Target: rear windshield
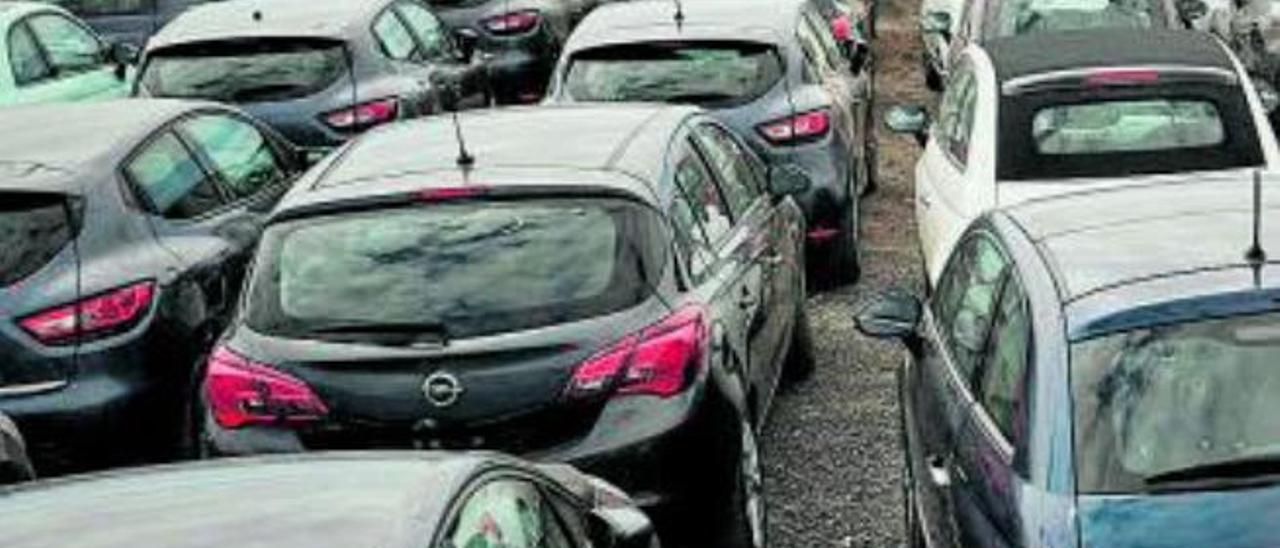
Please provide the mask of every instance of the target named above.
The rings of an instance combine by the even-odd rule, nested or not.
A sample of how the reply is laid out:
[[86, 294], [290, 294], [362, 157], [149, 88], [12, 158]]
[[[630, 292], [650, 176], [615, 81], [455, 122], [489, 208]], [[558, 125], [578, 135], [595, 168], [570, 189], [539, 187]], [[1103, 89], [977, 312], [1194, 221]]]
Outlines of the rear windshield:
[[1078, 487], [1082, 493], [1113, 493], [1136, 492], [1160, 486], [1160, 477], [1202, 466], [1253, 458], [1280, 458], [1280, 398], [1275, 397], [1280, 388], [1280, 316], [1273, 314], [1188, 323], [1126, 332], [1077, 343], [1071, 350], [1071, 377]]
[[1140, 85], [1111, 89], [1086, 89], [1036, 92], [1006, 98], [1002, 106], [999, 165], [1000, 180], [1037, 180], [1082, 177], [1121, 177], [1132, 175], [1230, 169], [1260, 166], [1263, 161], [1257, 130], [1240, 87], [1206, 83]]
[[71, 240], [72, 232], [63, 198], [44, 195], [13, 193], [0, 193], [0, 251], [0, 283], [0, 287], [10, 286], [28, 277], [49, 262]]
[[150, 55], [140, 78], [140, 84], [148, 95], [160, 97], [195, 98], [237, 103], [288, 100], [306, 96], [328, 88], [347, 71], [343, 44], [326, 41], [297, 41], [275, 40], [204, 45], [163, 50]]
[[360, 333], [360, 325], [435, 325], [449, 338], [471, 337], [550, 325], [606, 314], [638, 304], [647, 294], [645, 276], [661, 263], [652, 247], [658, 243], [649, 209], [625, 200], [573, 199], [542, 199], [509, 201], [466, 201], [302, 219], [267, 230], [252, 283], [248, 317], [250, 327], [263, 333], [300, 338], [336, 338], [332, 333]]
[[1167, 27], [1162, 0], [1006, 0], [997, 4], [997, 8], [988, 21], [987, 39], [991, 39], [1044, 32], [1109, 28], [1140, 28]]
[[708, 106], [724, 106], [751, 101], [770, 89], [781, 76], [781, 62], [772, 46], [755, 43], [717, 42], [634, 44], [587, 50], [573, 55], [564, 86], [572, 98], [581, 101], [629, 101], [690, 103]]

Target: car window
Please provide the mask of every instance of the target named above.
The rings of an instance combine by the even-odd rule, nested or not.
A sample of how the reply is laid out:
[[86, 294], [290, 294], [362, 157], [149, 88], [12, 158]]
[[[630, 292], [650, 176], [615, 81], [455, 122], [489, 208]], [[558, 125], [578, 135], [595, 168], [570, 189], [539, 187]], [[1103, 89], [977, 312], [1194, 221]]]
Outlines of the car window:
[[697, 221], [703, 228], [709, 241], [717, 245], [729, 234], [732, 224], [729, 210], [726, 206], [716, 184], [710, 175], [708, 169], [696, 152], [691, 148], [691, 144], [686, 144], [686, 152], [676, 167], [676, 183], [694, 208], [694, 215]]
[[192, 218], [210, 212], [224, 203], [214, 183], [183, 143], [172, 133], [167, 132], [148, 144], [127, 164], [126, 171], [130, 179], [155, 212], [167, 218]]
[[845, 64], [841, 62], [845, 58], [832, 33], [830, 25], [814, 12], [806, 10], [804, 14], [804, 18], [823, 53], [824, 57], [832, 70], [838, 70]]
[[379, 16], [374, 25], [373, 32], [381, 47], [384, 54], [391, 59], [403, 61], [408, 60], [413, 56], [417, 46], [411, 33], [398, 16], [392, 11], [388, 10]]
[[749, 153], [721, 128], [711, 124], [702, 124], [694, 128], [694, 132], [706, 153], [709, 163], [717, 173], [722, 191], [735, 218], [741, 218], [754, 202], [760, 193], [761, 182], [756, 179], [756, 174], [750, 166], [746, 157]]
[[1226, 132], [1222, 118], [1216, 106], [1208, 100], [1151, 98], [1147, 99], [1120, 100], [1054, 105], [1038, 110], [1032, 120], [1032, 135], [1036, 152], [1045, 156], [1144, 152], [1218, 146], [1226, 140]]
[[1042, 32], [1058, 32], [1085, 29], [1108, 28], [1125, 28], [1136, 29], [1163, 26], [1163, 0], [1127, 0], [1122, 2], [1105, 0], [1007, 0], [996, 4], [998, 12], [994, 14], [994, 35], [990, 39]]
[[972, 70], [967, 64], [960, 67], [947, 85], [939, 107], [939, 121], [935, 128], [937, 141], [961, 170], [967, 165], [968, 150], [976, 106], [976, 80]]
[[708, 268], [713, 261], [713, 256], [711, 244], [705, 233], [694, 209], [687, 198], [681, 193], [675, 197], [669, 212], [674, 231], [676, 250], [680, 255], [680, 259], [686, 266], [695, 284], [704, 279]]
[[14, 284], [36, 272], [50, 261], [63, 249], [73, 236], [72, 225], [64, 199], [51, 195], [20, 192], [16, 193], [0, 193], [0, 248], [7, 251], [0, 254], [0, 288]]
[[200, 51], [164, 50], [151, 54], [138, 80], [152, 97], [197, 98], [230, 103], [246, 103], [288, 100], [308, 96], [335, 84], [347, 71], [343, 44], [326, 40], [292, 39], [274, 39], [256, 41], [221, 43], [202, 46]]
[[64, 16], [56, 14], [41, 14], [29, 18], [30, 28], [48, 56], [48, 61], [58, 73], [75, 73], [101, 67], [105, 61], [103, 44], [84, 27]]
[[821, 78], [822, 73], [833, 69], [834, 65], [833, 61], [829, 59], [816, 33], [808, 23], [807, 19], [801, 18], [796, 30], [798, 41], [809, 64], [810, 76], [815, 79]]
[[1000, 286], [1007, 264], [1001, 252], [989, 237], [979, 234], [969, 238], [958, 249], [960, 263], [949, 266], [948, 270], [936, 296], [938, 318], [947, 348], [962, 377], [968, 382], [972, 377], [978, 361], [983, 352], [995, 313]]
[[449, 46], [444, 26], [432, 13], [422, 6], [415, 3], [401, 3], [397, 8], [407, 24], [409, 29], [417, 39], [420, 49], [419, 58], [425, 60], [439, 60], [447, 58], [449, 53]]
[[52, 76], [52, 69], [46, 62], [26, 24], [20, 24], [11, 30], [8, 37], [8, 45], [9, 59], [16, 85], [21, 86], [36, 82]]
[[1027, 408], [1025, 398], [1026, 377], [1031, 346], [1031, 325], [1025, 297], [1017, 276], [1010, 276], [1004, 286], [977, 389], [977, 399], [1006, 439], [1015, 444], [1023, 438]]
[[573, 548], [562, 525], [556, 517], [554, 509], [533, 484], [520, 480], [497, 480], [484, 485], [469, 496], [463, 505], [448, 535], [444, 548]]
[[582, 101], [630, 101], [690, 103], [711, 108], [718, 108], [743, 104], [758, 98], [776, 85], [783, 72], [777, 51], [772, 45], [749, 41], [682, 41], [678, 42], [642, 42], [593, 48], [573, 53], [563, 85], [570, 97]]
[[212, 167], [218, 172], [233, 198], [250, 197], [263, 187], [281, 181], [285, 176], [285, 172], [270, 144], [262, 133], [250, 123], [226, 115], [202, 115], [184, 122], [183, 128], [193, 144], [209, 161]]
[[90, 16], [142, 14], [149, 4], [146, 0], [56, 0], [55, 3], [82, 17]]

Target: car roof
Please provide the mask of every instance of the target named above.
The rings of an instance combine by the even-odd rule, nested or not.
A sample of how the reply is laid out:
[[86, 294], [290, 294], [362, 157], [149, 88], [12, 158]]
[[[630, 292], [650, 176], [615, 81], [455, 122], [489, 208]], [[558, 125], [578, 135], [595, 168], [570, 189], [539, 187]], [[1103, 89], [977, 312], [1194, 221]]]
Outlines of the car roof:
[[[1013, 221], [1037, 248], [1053, 277], [1061, 301], [1075, 317], [1070, 323], [1080, 326], [1123, 311], [1160, 302], [1182, 300], [1254, 288], [1253, 272], [1245, 257], [1253, 238], [1253, 186], [1248, 176], [1196, 176], [1174, 181], [1082, 192], [1023, 203], [1000, 211]], [[1265, 250], [1270, 245], [1272, 259], [1280, 259], [1280, 224], [1267, 221], [1280, 217], [1280, 178], [1264, 177], [1260, 238]], [[1263, 287], [1280, 288], [1280, 277], [1268, 277]]]
[[1209, 33], [1182, 29], [1098, 29], [1037, 33], [1001, 38], [985, 43], [984, 48], [992, 60], [997, 79], [1001, 84], [1019, 78], [1075, 69], [1146, 66], [1169, 66], [1214, 68], [1235, 72], [1235, 66], [1225, 47]]
[[496, 462], [514, 462], [489, 454], [453, 454], [422, 452], [364, 452], [257, 457], [124, 470], [33, 483], [0, 490], [0, 514], [5, 515], [5, 527], [0, 528], [0, 544], [8, 548], [30, 548], [59, 545], [87, 548], [122, 548], [136, 546], [164, 546], [168, 548], [190, 548], [214, 546], [262, 546], [332, 548], [417, 546], [429, 539], [448, 500], [475, 473]]
[[64, 178], [41, 178], [42, 184], [55, 185], [48, 188], [22, 181], [18, 175], [33, 175], [38, 171], [58, 170], [75, 173], [87, 167], [98, 169], [99, 162], [114, 161], [126, 155], [142, 139], [169, 121], [191, 111], [202, 109], [226, 109], [212, 103], [166, 99], [119, 99], [110, 101], [24, 105], [5, 108], [4, 115], [0, 117], [0, 164], [8, 166], [0, 171], [0, 188], [11, 189], [23, 187], [29, 190], [72, 191], [79, 182]]
[[789, 36], [798, 10], [808, 0], [752, 0], [749, 6], [741, 0], [708, 0], [686, 1], [682, 2], [683, 22], [677, 26], [675, 19], [675, 3], [671, 0], [640, 0], [606, 4], [593, 11], [577, 28], [570, 40], [574, 50], [640, 41], [675, 40], [749, 40], [779, 44]]
[[314, 177], [299, 182], [278, 208], [282, 210], [325, 202], [407, 190], [456, 185], [468, 181], [491, 187], [529, 185], [606, 186], [652, 201], [657, 200], [653, 186], [661, 179], [666, 151], [674, 132], [690, 117], [702, 111], [696, 107], [653, 104], [602, 103], [553, 105], [478, 110], [458, 113], [458, 124], [475, 165], [465, 171], [456, 164], [459, 151], [452, 116], [436, 116], [393, 124], [365, 134], [337, 153], [330, 163], [318, 166]]
[[364, 28], [370, 20], [388, 4], [388, 0], [272, 0], [268, 3], [257, 0], [228, 0], [224, 1], [201, 3], [189, 9], [170, 22], [148, 41], [147, 50], [151, 51], [177, 45], [234, 39], [271, 38], [306, 38], [340, 40], [347, 39]]

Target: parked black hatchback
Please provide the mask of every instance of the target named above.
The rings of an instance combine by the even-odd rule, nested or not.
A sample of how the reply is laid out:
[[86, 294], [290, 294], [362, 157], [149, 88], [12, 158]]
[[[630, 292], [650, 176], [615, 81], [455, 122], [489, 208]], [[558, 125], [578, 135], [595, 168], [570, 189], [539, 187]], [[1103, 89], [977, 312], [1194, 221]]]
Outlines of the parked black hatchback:
[[11, 108], [0, 119], [0, 201], [0, 270], [0, 410], [15, 419], [41, 472], [134, 458], [141, 448], [166, 449], [165, 443], [175, 440], [182, 407], [200, 351], [225, 325], [245, 263], [260, 232], [262, 214], [279, 198], [298, 166], [284, 141], [239, 112], [212, 104], [164, 101], [126, 101]]
[[799, 172], [776, 172], [769, 186], [760, 161], [725, 128], [693, 107], [623, 106], [521, 108], [460, 116], [474, 168], [455, 166], [458, 147], [447, 117], [389, 126], [356, 140], [310, 172], [283, 201], [269, 221], [236, 323], [211, 356], [205, 378], [207, 441], [219, 454], [352, 448], [490, 448], [578, 465], [619, 485], [647, 507], [678, 508], [719, 546], [762, 546], [764, 533], [761, 472], [756, 438], [786, 362], [797, 376], [812, 366], [804, 304], [802, 213], [789, 196], [809, 183]]

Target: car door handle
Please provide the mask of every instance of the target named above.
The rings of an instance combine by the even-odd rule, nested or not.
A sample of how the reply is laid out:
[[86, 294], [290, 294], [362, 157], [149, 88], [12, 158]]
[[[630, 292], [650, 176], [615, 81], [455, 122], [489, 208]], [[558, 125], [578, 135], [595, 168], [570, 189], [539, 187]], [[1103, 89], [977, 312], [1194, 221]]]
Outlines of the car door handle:
[[947, 460], [943, 457], [934, 455], [928, 458], [927, 466], [927, 470], [930, 481], [937, 487], [942, 488], [946, 488], [951, 486], [953, 480]]

